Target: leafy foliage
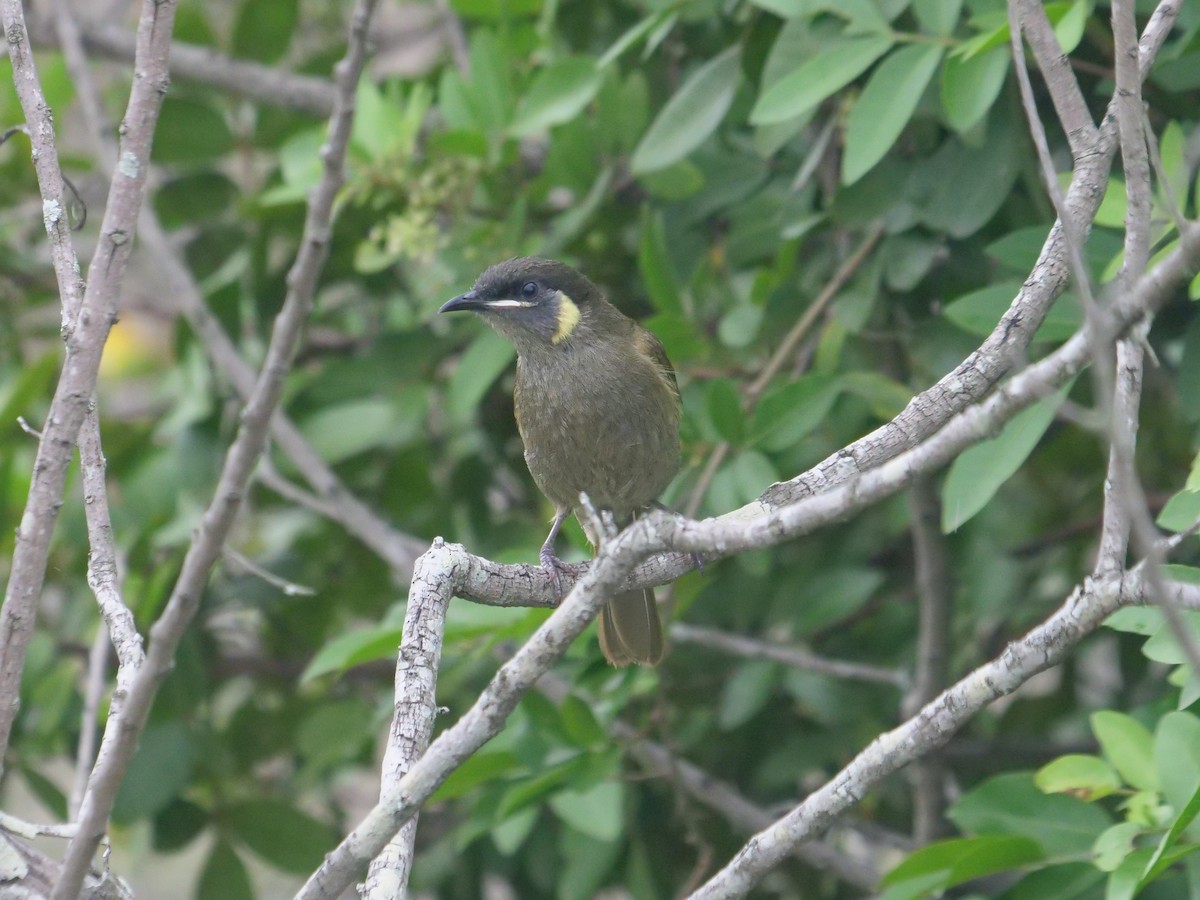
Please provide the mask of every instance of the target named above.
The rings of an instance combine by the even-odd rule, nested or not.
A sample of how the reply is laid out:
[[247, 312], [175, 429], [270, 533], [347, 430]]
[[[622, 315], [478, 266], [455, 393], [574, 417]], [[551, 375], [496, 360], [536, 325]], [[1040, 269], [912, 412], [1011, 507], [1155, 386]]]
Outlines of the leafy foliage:
[[[635, 3], [451, 0], [452, 23], [466, 41], [463, 66], [445, 52], [404, 78], [385, 74], [361, 86], [347, 182], [307, 343], [289, 382], [284, 410], [347, 486], [401, 531], [427, 541], [440, 534], [497, 561], [534, 561], [550, 511], [527, 477], [511, 413], [511, 346], [476, 323], [437, 320], [434, 310], [498, 258], [535, 253], [574, 262], [661, 338], [678, 371], [685, 409], [685, 468], [663, 501], [703, 516], [728, 512], [878, 426], [971, 352], [1008, 307], [1053, 220], [1015, 96], [1004, 7], [999, 0], [898, 0]], [[234, 549], [277, 576], [316, 591], [288, 594], [230, 558], [209, 583], [198, 625], [168, 678], [117, 806], [114, 868], [139, 880], [130, 849], [145, 832], [159, 854], [205, 846], [191, 886], [170, 896], [253, 897], [260, 866], [299, 876], [312, 868], [369, 797], [392, 704], [390, 674], [406, 593], [381, 560], [336, 524], [258, 484], [238, 527]], [[561, 703], [528, 695], [502, 734], [454, 773], [422, 816], [414, 888], [448, 898], [477, 896], [485, 877], [505, 880], [520, 897], [588, 897], [617, 884], [639, 897], [666, 897], [739, 847], [745, 834], [660, 772], [645, 779], [610, 730], [624, 721], [773, 811], [824, 780], [900, 715], [895, 684], [833, 677], [678, 642], [657, 672], [608, 670], [591, 642], [578, 641], [557, 670], [574, 688]], [[1154, 610], [1124, 610], [1038, 693], [1030, 690], [977, 718], [947, 758], [965, 792], [949, 815], [960, 836], [916, 850], [887, 876], [885, 897], [920, 897], [1002, 872], [1021, 875], [1007, 897], [1130, 896], [1156, 878], [1169, 890], [1195, 871], [1198, 677]], [[1096, 438], [1057, 415], [1094, 399], [1083, 378], [956, 460], [940, 488], [955, 607], [950, 668], [964, 673], [1044, 616], [1091, 566], [1107, 454]], [[215, 318], [246, 359], [259, 362], [302, 226], [302, 201], [319, 176], [322, 122], [180, 78], [173, 84], [154, 146], [161, 177], [152, 205], [178, 242]], [[160, 611], [237, 419], [231, 389], [144, 260], [107, 350], [99, 398], [126, 598], [144, 633]], [[911, 668], [917, 631], [909, 511], [899, 498], [804, 540], [708, 566], [672, 587], [672, 618], [883, 668]], [[58, 310], [25, 146], [16, 137], [0, 148], [0, 303], [0, 559], [10, 559], [34, 448], [16, 421], [44, 416], [57, 364]], [[45, 807], [27, 818], [64, 817], [90, 644], [97, 627], [78, 486], [63, 511], [7, 776]], [[1182, 531], [1200, 514], [1195, 443], [1200, 416], [1200, 316], [1180, 297], [1149, 336], [1163, 365], [1147, 375], [1137, 462], [1165, 529]], [[301, 17], [337, 22], [343, 5], [241, 0], [228, 18], [198, 0], [184, 0], [178, 38], [222, 54], [326, 76], [336, 53]], [[1171, 204], [1196, 214], [1197, 5], [1187, 4], [1147, 88], [1164, 171], [1155, 193], [1155, 252], [1178, 240]], [[547, 614], [453, 605], [437, 695], [452, 717], [468, 706], [504, 654]], [[1111, 90], [1108, 9], [1080, 0], [1046, 5], [1097, 118]], [[1114, 176], [1086, 260], [1100, 284], [1120, 267], [1124, 185]], [[880, 226], [882, 236], [764, 384], [749, 388], [840, 266]], [[911, 797], [898, 779], [868, 798], [859, 814], [878, 829], [908, 832]], [[851, 889], [791, 861], [776, 874], [781, 896], [848, 897]], [[59, 57], [44, 51], [38, 64], [59, 123], [72, 121], [74, 94]], [[1036, 358], [1063, 342], [1083, 318], [1077, 300], [1058, 301], [1030, 352]], [[69, 174], [87, 187], [102, 176], [72, 147]], [[1030, 748], [1047, 766], [1031, 777], [1005, 748]], [[0, 125], [19, 121], [10, 87], [1, 87]], [[277, 449], [272, 465], [296, 483], [304, 475]], [[588, 553], [580, 528], [565, 529], [576, 559]], [[1094, 740], [1100, 752], [1064, 753], [1061, 748]]]

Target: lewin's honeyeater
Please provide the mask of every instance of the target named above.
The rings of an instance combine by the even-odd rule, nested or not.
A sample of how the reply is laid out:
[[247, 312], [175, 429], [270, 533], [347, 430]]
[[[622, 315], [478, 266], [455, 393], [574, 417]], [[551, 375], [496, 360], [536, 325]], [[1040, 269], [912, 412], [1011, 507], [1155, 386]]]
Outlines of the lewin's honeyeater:
[[[584, 491], [598, 509], [611, 510], [618, 527], [626, 526], [638, 512], [651, 505], [679, 469], [681, 404], [674, 373], [658, 338], [613, 307], [591, 281], [570, 266], [552, 260], [530, 257], [504, 261], [484, 271], [471, 290], [447, 302], [439, 311], [473, 310], [515, 345], [518, 355], [514, 395], [517, 425], [524, 443], [526, 463], [538, 487], [555, 506], [556, 515], [539, 557], [558, 585], [560, 561], [553, 552], [556, 534]], [[622, 593], [608, 600], [599, 619], [600, 645], [605, 656], [613, 665], [660, 662], [664, 647], [662, 628], [651, 589]], [[587, 520], [580, 518], [590, 542], [598, 543]]]

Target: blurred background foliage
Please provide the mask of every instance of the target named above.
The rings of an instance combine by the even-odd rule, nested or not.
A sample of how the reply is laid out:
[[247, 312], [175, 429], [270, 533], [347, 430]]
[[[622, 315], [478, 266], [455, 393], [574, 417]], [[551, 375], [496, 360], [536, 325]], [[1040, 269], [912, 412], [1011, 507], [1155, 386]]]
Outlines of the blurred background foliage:
[[[662, 339], [678, 371], [685, 406], [685, 467], [663, 501], [701, 516], [730, 511], [879, 425], [966, 356], [993, 327], [1033, 263], [1053, 218], [1017, 99], [1002, 0], [450, 0], [449, 5], [385, 4], [374, 76], [361, 86], [347, 182], [316, 309], [285, 398], [285, 410], [349, 487], [401, 531], [427, 542], [438, 534], [498, 561], [535, 561], [551, 510], [529, 481], [512, 418], [512, 348], [475, 320], [438, 321], [434, 311], [493, 261], [520, 254], [555, 256], [579, 266]], [[407, 587], [341, 526], [258, 485], [163, 692], [117, 805], [114, 865], [148, 896], [282, 897], [370, 804], [392, 702], [390, 673]], [[660, 773], [648, 778], [610, 733], [617, 719], [733, 786], [769, 812], [786, 808], [901, 718], [897, 684], [837, 678], [678, 641], [657, 671], [607, 669], [592, 640], [579, 640], [556, 670], [574, 689], [566, 700], [527, 696], [503, 733], [453, 776], [422, 815], [414, 889], [430, 896], [591, 897], [610, 887], [640, 898], [671, 897], [734, 853], [746, 835]], [[973, 876], [1010, 869], [986, 894], [1099, 897], [1106, 873], [1167, 828], [1189, 797], [1136, 769], [1088, 716], [1105, 709], [1144, 751], [1161, 719], [1178, 747], [1197, 691], [1179, 653], [1142, 651], [1153, 615], [1094, 636], [1067, 662], [977, 718], [944, 754], [957, 805], [944, 827], [986, 863], [954, 872], [936, 846], [893, 875], [890, 896], [920, 896]], [[1099, 531], [1105, 450], [1069, 413], [1092, 402], [1087, 378], [956, 463], [941, 486], [954, 601], [951, 672], [962, 675], [1047, 614], [1090, 568]], [[249, 362], [259, 362], [301, 229], [304, 195], [318, 178], [322, 119], [175, 78], [153, 148], [158, 167], [153, 202], [222, 325]], [[163, 293], [165, 280], [142, 251], [105, 357], [100, 393], [113, 513], [128, 602], [144, 632], [164, 601], [237, 420], [237, 396]], [[904, 673], [913, 667], [916, 622], [909, 506], [898, 496], [848, 521], [784, 546], [710, 565], [661, 593], [674, 619]], [[17, 136], [0, 151], [0, 560], [9, 560], [35, 448], [16, 420], [41, 421], [58, 367], [58, 306], [26, 144]], [[35, 797], [34, 819], [63, 817], [97, 612], [85, 580], [87, 548], [77, 477], [60, 521], [5, 784], [6, 797]], [[182, 1], [176, 39], [270, 66], [324, 77], [341, 51], [343, 5], [316, 0]], [[1200, 419], [1200, 316], [1183, 296], [1164, 311], [1149, 338], [1162, 364], [1148, 368], [1137, 461], [1158, 508], [1185, 485]], [[1170, 195], [1157, 185], [1155, 247], [1171, 242], [1170, 196], [1194, 216], [1200, 88], [1200, 5], [1186, 4], [1145, 89]], [[451, 610], [438, 695], [452, 721], [545, 613], [457, 604]], [[1045, 5], [1097, 120], [1113, 90], [1108, 5], [1075, 0]], [[897, 777], [866, 798], [834, 843], [878, 874], [903, 860], [912, 812], [909, 786]], [[90, 247], [107, 183], [87, 155], [62, 58], [46, 49], [38, 57], [72, 177], [92, 210], [78, 240]], [[863, 890], [793, 859], [766, 881], [763, 896], [850, 898]], [[1110, 279], [1120, 256], [1124, 190], [1115, 176], [1087, 250], [1094, 277]], [[1089, 793], [1042, 794], [1028, 773], [1064, 753], [1091, 754]], [[866, 250], [764, 384], [754, 384], [781, 343], [855, 251]], [[1059, 300], [1029, 353], [1041, 356], [1068, 336], [1081, 317], [1071, 296]], [[112, 115], [127, 96], [126, 66], [98, 67]], [[0, 64], [0, 126], [21, 121], [5, 62]], [[1135, 826], [1110, 839], [1109, 870], [1089, 862], [1093, 842], [1117, 821]], [[1167, 509], [1176, 528], [1195, 516], [1196, 494], [1180, 493]], [[1148, 793], [1140, 820], [1117, 809], [1132, 786]], [[1060, 128], [1048, 125], [1060, 171], [1071, 163]], [[1055, 816], [1081, 823], [1068, 835], [1038, 825]], [[313, 592], [285, 591], [253, 570], [255, 566]], [[1174, 867], [1155, 886], [1178, 891], [1188, 874]], [[166, 860], [169, 887], [138, 877]], [[296, 482], [300, 474], [276, 451], [273, 466]], [[570, 526], [574, 558], [587, 556], [581, 531]]]

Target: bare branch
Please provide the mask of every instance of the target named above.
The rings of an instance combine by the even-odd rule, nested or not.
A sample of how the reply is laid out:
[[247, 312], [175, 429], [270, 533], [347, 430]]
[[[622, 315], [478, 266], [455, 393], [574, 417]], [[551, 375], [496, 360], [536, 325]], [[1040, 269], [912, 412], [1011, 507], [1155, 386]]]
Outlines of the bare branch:
[[1088, 579], [1075, 590], [1049, 619], [1024, 637], [1009, 644], [1002, 654], [956, 683], [901, 726], [877, 738], [829, 782], [769, 828], [757, 833], [723, 870], [692, 896], [693, 900], [744, 896], [766, 872], [775, 867], [792, 848], [820, 834], [840, 815], [886, 777], [947, 742], [960, 727], [995, 699], [1010, 693], [1034, 675], [1060, 662], [1074, 645], [1098, 627], [1105, 618], [1121, 606], [1145, 602], [1145, 583], [1138, 568], [1117, 579]]
[[1096, 143], [1097, 131], [1067, 56], [1063, 52], [1042, 4], [1036, 0], [1015, 0], [1019, 13], [1021, 29], [1028, 41], [1043, 75], [1057, 114], [1066, 134], [1073, 156], [1077, 159]]
[[797, 648], [772, 642], [757, 640], [680, 622], [671, 625], [671, 639], [678, 643], [689, 643], [716, 649], [729, 654], [755, 659], [768, 659], [798, 669], [841, 678], [887, 684], [903, 688], [908, 684], [908, 678], [903, 672], [878, 666], [822, 657]]
[[[258, 102], [320, 117], [328, 117], [333, 109], [335, 86], [327, 79], [283, 71], [246, 60], [235, 59], [209, 48], [174, 42], [170, 49], [170, 74], [173, 78], [210, 85], [226, 92]], [[83, 22], [77, 26], [79, 37], [88, 52], [111, 60], [133, 62], [135, 57], [135, 37], [120, 25]], [[35, 43], [66, 47], [61, 42], [61, 32], [45, 23], [36, 19], [32, 22]]]
[[[935, 485], [928, 476], [916, 478], [908, 495], [915, 563], [918, 606], [918, 630], [913, 688], [904, 699], [903, 714], [910, 717], [932, 699], [948, 684], [950, 676], [950, 621], [952, 612], [952, 596], [945, 538], [940, 529], [941, 505]], [[945, 772], [941, 760], [928, 758], [914, 765], [910, 773], [913, 795], [913, 838], [920, 845], [935, 839], [941, 826], [945, 803]]]
[[0, 758], [7, 747], [18, 704], [18, 688], [43, 582], [53, 528], [62, 502], [67, 468], [94, 389], [102, 350], [112, 322], [143, 192], [152, 135], [166, 85], [164, 33], [169, 34], [175, 8], [171, 2], [146, 3], [139, 29], [140, 57], [157, 52], [154, 61], [145, 63], [131, 93], [120, 153], [121, 164], [113, 176], [98, 242], [81, 300], [78, 263], [71, 245], [49, 110], [41, 96], [19, 0], [3, 0], [3, 19], [18, 92], [30, 128], [51, 250], [63, 303], [67, 356], [38, 447], [29, 495], [22, 518], [0, 622]]
[[[427, 749], [437, 713], [436, 684], [440, 663], [446, 613], [454, 593], [455, 573], [439, 567], [452, 558], [439, 552], [442, 546], [440, 540], [434, 542], [432, 551], [419, 558], [412, 577], [395, 677], [395, 709], [382, 769], [381, 800], [397, 788], [403, 777]], [[362, 896], [371, 900], [384, 900], [405, 896], [412, 866], [417, 820], [415, 814], [372, 862]]]
[[[351, 36], [346, 57], [337, 65], [338, 99], [323, 154], [324, 175], [310, 199], [300, 250], [287, 278], [288, 294], [275, 322], [260, 378], [243, 412], [238, 433], [226, 457], [212, 502], [202, 517], [171, 596], [151, 632], [151, 640], [145, 663], [133, 678], [124, 707], [108, 721], [98, 760], [84, 798], [79, 821], [80, 833], [68, 846], [63, 874], [54, 891], [56, 900], [75, 898], [94, 850], [104, 830], [116, 793], [134, 751], [159, 684], [173, 665], [175, 651], [199, 604], [207, 578], [236, 515], [254, 467], [265, 446], [272, 415], [276, 409], [302, 327], [312, 303], [319, 272], [326, 256], [334, 201], [343, 180], [343, 164], [352, 124], [355, 89], [365, 61], [367, 28], [375, 0], [362, 0], [351, 15]], [[159, 43], [153, 62], [165, 66], [165, 45], [169, 44], [169, 19], [163, 20], [152, 38]], [[149, 0], [149, 7], [162, 10], [167, 5]], [[154, 19], [142, 22], [148, 29]]]
[[95, 757], [98, 733], [97, 716], [101, 700], [107, 685], [108, 662], [112, 646], [106, 629], [97, 628], [89, 654], [81, 717], [80, 737], [77, 749], [75, 771], [68, 803], [68, 819], [76, 821]]

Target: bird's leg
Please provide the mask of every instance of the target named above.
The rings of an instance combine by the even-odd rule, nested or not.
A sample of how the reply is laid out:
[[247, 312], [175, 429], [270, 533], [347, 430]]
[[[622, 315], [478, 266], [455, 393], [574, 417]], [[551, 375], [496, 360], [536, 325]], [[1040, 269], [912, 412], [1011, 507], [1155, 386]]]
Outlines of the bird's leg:
[[[688, 554], [699, 571], [703, 574], [704, 568], [704, 558], [699, 552], [692, 552]], [[655, 509], [682, 517], [682, 514], [678, 513], [659, 501], [651, 501], [650, 506]]]
[[557, 535], [566, 518], [570, 514], [570, 510], [557, 510], [549, 533], [542, 546], [539, 553], [539, 559], [541, 566], [550, 573], [554, 587], [557, 599], [562, 599], [563, 593], [561, 571], [565, 564], [554, 552], [554, 547]]

